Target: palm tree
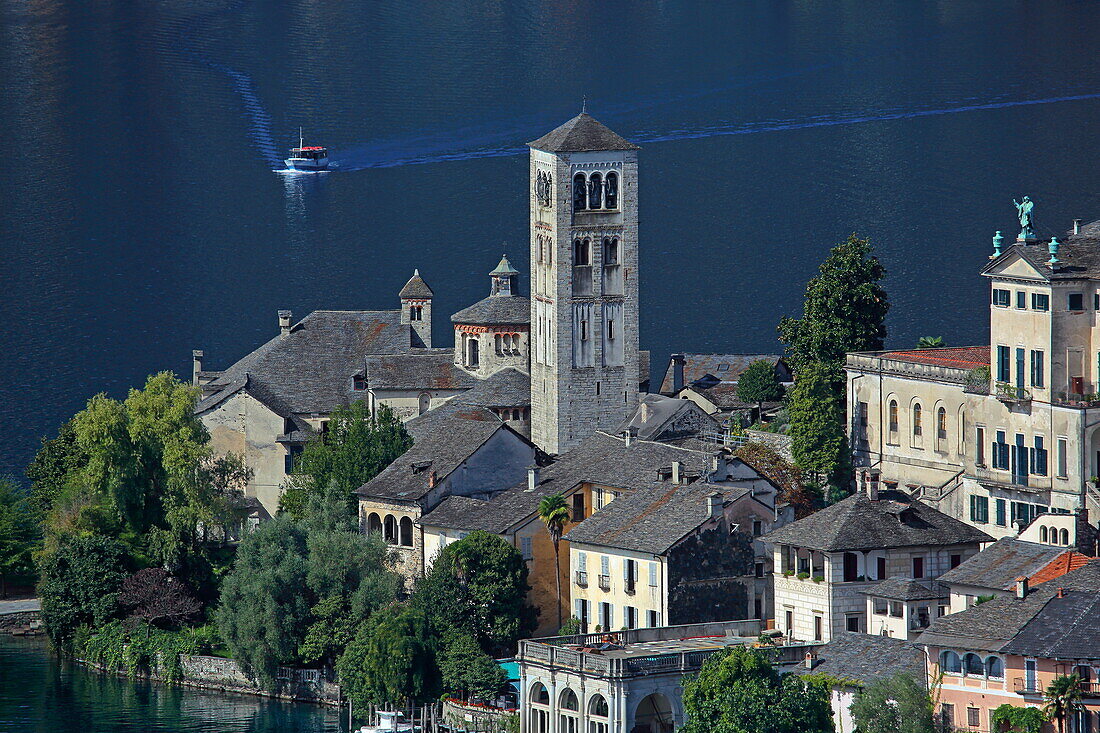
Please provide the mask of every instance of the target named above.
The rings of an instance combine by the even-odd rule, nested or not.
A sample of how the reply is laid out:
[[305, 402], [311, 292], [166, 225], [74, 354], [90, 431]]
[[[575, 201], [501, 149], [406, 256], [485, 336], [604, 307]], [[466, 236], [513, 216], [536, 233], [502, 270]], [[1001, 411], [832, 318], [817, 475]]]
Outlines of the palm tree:
[[923, 336], [919, 338], [917, 348], [919, 349], [942, 348], [946, 346], [942, 336]]
[[1065, 721], [1068, 717], [1082, 709], [1081, 696], [1081, 679], [1074, 673], [1073, 675], [1059, 675], [1052, 680], [1045, 692], [1046, 703], [1043, 710], [1049, 720], [1056, 720], [1058, 724], [1058, 731], [1062, 733]]
[[560, 493], [544, 497], [540, 501], [538, 507], [538, 515], [545, 525], [553, 543], [555, 558], [555, 573], [557, 600], [557, 626], [560, 630], [562, 625], [561, 610], [561, 590], [559, 560], [559, 545], [565, 527], [569, 520], [569, 510], [564, 496]]

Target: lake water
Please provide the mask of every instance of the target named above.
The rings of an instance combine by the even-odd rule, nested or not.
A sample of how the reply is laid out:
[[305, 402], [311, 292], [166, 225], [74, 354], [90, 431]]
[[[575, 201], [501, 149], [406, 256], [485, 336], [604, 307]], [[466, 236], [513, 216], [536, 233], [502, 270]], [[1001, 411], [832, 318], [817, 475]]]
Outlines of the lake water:
[[222, 695], [93, 673], [76, 665], [61, 663], [47, 651], [43, 640], [22, 640], [0, 635], [0, 733], [153, 733], [161, 731], [168, 733], [334, 733], [348, 730], [336, 710], [309, 705], [285, 703], [241, 696]]
[[[1100, 217], [1098, 121], [1100, 109], [1100, 15], [1093, 0], [986, 1], [580, 0], [341, 0], [155, 2], [151, 0], [0, 0], [0, 130], [4, 150], [0, 184], [0, 417], [5, 443], [0, 472], [21, 472], [37, 441], [100, 389], [117, 395], [160, 368], [189, 374], [191, 348], [204, 348], [209, 368], [222, 368], [277, 332], [276, 310], [388, 308], [415, 266], [436, 290], [436, 343], [450, 343], [448, 314], [487, 294], [487, 274], [504, 250], [526, 271], [527, 187], [523, 144], [577, 113], [585, 95], [594, 116], [641, 145], [641, 338], [659, 365], [670, 351], [775, 351], [775, 323], [799, 310], [802, 289], [830, 245], [854, 230], [873, 238], [889, 271], [891, 343], [908, 347], [921, 335], [941, 335], [954, 346], [986, 339], [986, 294], [978, 271], [996, 228], [1015, 233], [1011, 198], [1032, 195], [1040, 233], [1061, 232], [1073, 217]], [[271, 167], [295, 141], [301, 125], [309, 142], [331, 146], [338, 169], [326, 175], [286, 177]]]

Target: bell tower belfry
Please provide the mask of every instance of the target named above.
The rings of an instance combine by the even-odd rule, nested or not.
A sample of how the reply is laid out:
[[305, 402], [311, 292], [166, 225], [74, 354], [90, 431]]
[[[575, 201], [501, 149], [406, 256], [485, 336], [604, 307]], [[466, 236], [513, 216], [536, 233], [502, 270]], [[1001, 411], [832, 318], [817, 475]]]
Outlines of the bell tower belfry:
[[613, 431], [634, 411], [638, 397], [639, 374], [638, 295], [638, 220], [637, 147], [584, 112], [530, 144], [531, 300], [531, 369], [532, 441], [551, 455], [569, 450], [598, 429]]

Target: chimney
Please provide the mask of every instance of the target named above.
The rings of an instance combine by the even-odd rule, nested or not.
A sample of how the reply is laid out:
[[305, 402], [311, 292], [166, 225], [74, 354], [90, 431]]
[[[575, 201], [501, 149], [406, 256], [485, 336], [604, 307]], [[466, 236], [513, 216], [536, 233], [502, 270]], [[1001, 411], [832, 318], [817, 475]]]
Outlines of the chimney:
[[807, 651], [805, 655], [804, 662], [805, 669], [812, 670], [815, 663], [815, 659], [813, 651]]
[[683, 464], [679, 461], [673, 461], [671, 469], [671, 480], [673, 484], [681, 484], [683, 479]]
[[869, 471], [865, 471], [863, 475], [864, 486], [867, 497], [872, 501], [876, 501], [879, 499], [878, 490], [878, 476]]
[[727, 462], [725, 454], [721, 451], [717, 451], [711, 455], [712, 476], [710, 480], [719, 481], [725, 481], [728, 475]]
[[278, 310], [278, 316], [279, 326], [281, 335], [285, 335], [289, 334], [291, 326], [292, 314], [291, 310]]
[[429, 473], [428, 478], [428, 488], [433, 489], [437, 486], [437, 472], [433, 470]]
[[192, 383], [195, 387], [200, 385], [200, 376], [203, 369], [203, 364], [204, 352], [201, 350], [193, 350], [193, 379]]
[[1073, 234], [1076, 235], [1080, 234], [1081, 225], [1083, 220], [1079, 218], [1075, 218], [1077, 219], [1073, 219]]
[[714, 492], [708, 495], [708, 503], [709, 515], [712, 519], [722, 515], [724, 500], [722, 496], [719, 492]]
[[1027, 576], [1021, 576], [1016, 578], [1015, 582], [1016, 598], [1021, 599], [1025, 598], [1029, 591], [1029, 581]]
[[538, 465], [533, 465], [528, 468], [528, 488], [531, 490], [535, 490], [539, 483], [540, 473], [540, 469]]
[[684, 354], [683, 353], [673, 354], [671, 358], [673, 363], [673, 392], [676, 393], [683, 389], [685, 376], [685, 364], [686, 358]]
[[630, 447], [634, 439], [637, 435], [637, 429], [633, 427], [630, 427], [622, 432], [626, 447]]
[[1059, 587], [1057, 593], [1057, 598], [1063, 598], [1066, 596], [1066, 592], [1064, 588]]

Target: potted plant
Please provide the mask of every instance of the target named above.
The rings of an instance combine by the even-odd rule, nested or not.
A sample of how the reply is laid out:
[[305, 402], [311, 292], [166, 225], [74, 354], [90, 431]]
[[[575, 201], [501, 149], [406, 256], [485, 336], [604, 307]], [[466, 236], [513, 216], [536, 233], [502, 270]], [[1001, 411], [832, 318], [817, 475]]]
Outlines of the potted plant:
[[797, 573], [797, 576], [799, 580], [805, 580], [810, 577], [810, 573], [805, 571]]
[[820, 575], [816, 575], [811, 579], [816, 583], [820, 583], [824, 581], [824, 577]]

